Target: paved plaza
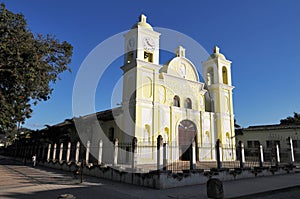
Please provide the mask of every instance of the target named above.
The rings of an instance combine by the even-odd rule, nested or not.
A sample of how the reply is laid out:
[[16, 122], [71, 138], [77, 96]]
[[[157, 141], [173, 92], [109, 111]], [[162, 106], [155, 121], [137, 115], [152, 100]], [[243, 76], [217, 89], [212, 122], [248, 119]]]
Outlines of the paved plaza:
[[[62, 194], [72, 194], [78, 199], [111, 198], [119, 199], [134, 198], [207, 198], [206, 189], [206, 184], [175, 188], [162, 190], [158, 190], [121, 183], [92, 177], [88, 176], [84, 176], [83, 183], [80, 183], [80, 178], [75, 179], [72, 173], [39, 166], [33, 168], [29, 165], [24, 165], [20, 162], [6, 157], [0, 156], [0, 199], [55, 199]], [[264, 177], [255, 178], [223, 182], [225, 198], [262, 198], [266, 199], [271, 198], [299, 198], [300, 190], [300, 173], [292, 174]]]

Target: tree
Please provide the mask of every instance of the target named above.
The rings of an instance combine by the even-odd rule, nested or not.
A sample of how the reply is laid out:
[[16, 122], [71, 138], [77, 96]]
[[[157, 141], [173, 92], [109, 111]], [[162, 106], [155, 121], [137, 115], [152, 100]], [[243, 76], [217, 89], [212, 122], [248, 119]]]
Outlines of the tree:
[[39, 102], [48, 100], [52, 94], [53, 86], [61, 73], [71, 69], [67, 66], [71, 63], [71, 58], [73, 49], [72, 45], [65, 41], [61, 42], [53, 36], [49, 35], [33, 34], [29, 29], [23, 15], [14, 13], [6, 9], [5, 5], [1, 4], [0, 9], [0, 131], [7, 131], [15, 128], [18, 123], [24, 123], [25, 119], [30, 117], [32, 110], [31, 106], [35, 105]]
[[281, 119], [280, 122], [281, 125], [288, 125], [293, 124], [300, 125], [300, 114], [295, 112], [294, 111], [294, 116], [292, 117], [290, 116], [284, 119]]

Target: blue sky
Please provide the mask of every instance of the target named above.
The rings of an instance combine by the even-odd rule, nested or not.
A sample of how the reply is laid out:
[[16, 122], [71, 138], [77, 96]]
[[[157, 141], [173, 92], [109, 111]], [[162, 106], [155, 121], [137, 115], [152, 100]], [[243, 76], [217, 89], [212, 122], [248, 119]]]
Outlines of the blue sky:
[[[18, 0], [3, 0], [8, 9], [16, 13], [23, 13], [32, 32], [45, 34], [49, 33], [56, 35], [58, 39], [70, 42], [75, 47], [71, 67], [73, 72], [61, 74], [62, 80], [57, 82], [54, 86], [54, 92], [51, 99], [46, 102], [42, 102], [35, 107], [31, 118], [26, 121], [25, 126], [32, 129], [41, 128], [46, 124], [50, 125], [58, 123], [72, 117], [72, 91], [76, 74], [81, 64], [90, 51], [107, 38], [128, 29], [137, 22], [138, 16], [142, 13], [147, 14], [150, 25], [176, 30], [189, 36], [201, 44], [210, 53], [214, 45], [218, 45], [226, 58], [232, 61], [232, 76], [234, 88], [234, 111], [237, 122], [243, 126], [278, 123], [281, 119], [300, 111], [300, 94], [299, 89], [300, 63], [300, 1], [294, 0], [260, 0], [196, 1], [158, 0], [147, 1], [135, 0], [114, 0], [106, 1], [90, 0], [82, 1], [66, 0], [62, 1], [56, 0], [47, 1], [33, 0], [22, 1]], [[96, 97], [96, 110], [110, 109], [110, 96], [106, 93], [111, 93], [115, 82], [120, 78], [123, 72], [119, 68], [122, 64], [122, 60], [118, 59], [111, 66], [104, 77], [100, 82]], [[193, 63], [197, 66], [201, 63]]]

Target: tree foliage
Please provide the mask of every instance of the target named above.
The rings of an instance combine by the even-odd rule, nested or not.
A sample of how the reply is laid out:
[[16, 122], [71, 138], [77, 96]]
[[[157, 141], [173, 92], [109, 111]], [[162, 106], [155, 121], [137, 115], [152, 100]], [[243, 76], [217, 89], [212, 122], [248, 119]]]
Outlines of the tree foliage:
[[0, 12], [0, 131], [6, 131], [14, 128], [18, 122], [24, 123], [25, 119], [30, 117], [32, 110], [31, 106], [36, 104], [40, 101], [45, 101], [49, 99], [52, 93], [52, 89], [51, 85], [55, 84], [56, 80], [59, 79], [59, 74], [70, 69], [68, 66], [70, 64], [73, 48], [69, 43], [65, 41], [61, 42], [53, 36], [49, 35], [34, 34], [28, 29], [26, 21], [22, 14], [16, 14], [6, 9], [5, 5], [1, 3]]
[[290, 116], [284, 119], [280, 120], [280, 124], [283, 125], [289, 125], [293, 124], [300, 125], [300, 114], [295, 112], [294, 111], [294, 116], [292, 117]]

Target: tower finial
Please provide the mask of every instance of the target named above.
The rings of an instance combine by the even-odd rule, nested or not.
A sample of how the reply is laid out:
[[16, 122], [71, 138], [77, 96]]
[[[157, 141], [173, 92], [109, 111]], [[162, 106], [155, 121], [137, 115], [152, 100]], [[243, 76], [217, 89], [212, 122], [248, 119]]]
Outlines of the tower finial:
[[185, 57], [185, 50], [182, 46], [178, 46], [176, 50], [176, 56], [179, 57]]
[[147, 17], [143, 14], [141, 14], [140, 17], [140, 22], [142, 22], [146, 23], [146, 21]]
[[218, 46], [214, 46], [214, 53], [219, 53], [220, 49]]

